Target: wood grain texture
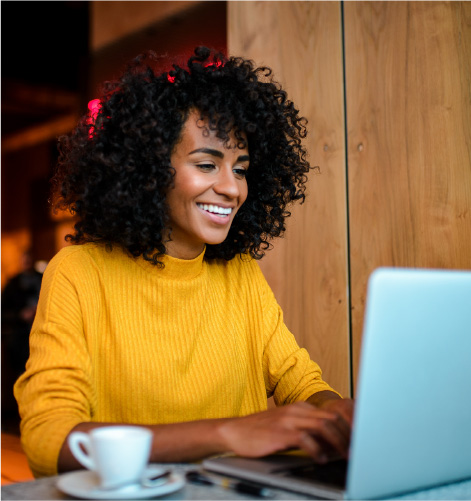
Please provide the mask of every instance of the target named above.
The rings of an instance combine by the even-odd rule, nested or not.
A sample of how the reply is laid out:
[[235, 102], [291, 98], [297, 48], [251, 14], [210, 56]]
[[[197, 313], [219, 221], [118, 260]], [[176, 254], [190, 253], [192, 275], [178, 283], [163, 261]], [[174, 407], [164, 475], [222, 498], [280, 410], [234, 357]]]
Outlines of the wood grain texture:
[[304, 205], [293, 207], [285, 238], [274, 241], [274, 247], [260, 263], [263, 271], [284, 312], [286, 323], [299, 342], [322, 367], [325, 379], [345, 396], [350, 394], [350, 382], [347, 282], [345, 152], [340, 7], [339, 2], [228, 2], [228, 46], [230, 54], [252, 58], [259, 65], [266, 64], [274, 70], [275, 78], [280, 81], [290, 97], [308, 120], [309, 135], [306, 144], [311, 165], [320, 167], [320, 172], [312, 172], [308, 184], [308, 196]]
[[348, 132], [348, 172], [351, 262], [353, 359], [355, 374], [358, 365], [367, 281], [369, 274], [378, 266], [395, 266], [470, 269], [471, 262], [471, 4], [467, 2], [345, 2], [346, 89]]

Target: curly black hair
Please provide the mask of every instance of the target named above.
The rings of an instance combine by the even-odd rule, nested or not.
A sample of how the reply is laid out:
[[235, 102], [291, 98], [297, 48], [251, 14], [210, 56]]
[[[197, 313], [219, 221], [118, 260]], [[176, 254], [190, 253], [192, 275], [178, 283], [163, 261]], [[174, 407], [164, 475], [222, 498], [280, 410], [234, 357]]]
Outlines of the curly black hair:
[[256, 67], [253, 61], [238, 57], [228, 58], [205, 47], [198, 47], [189, 59], [187, 69], [174, 65], [169, 72], [158, 73], [152, 68], [160, 59], [151, 51], [141, 54], [130, 63], [120, 80], [105, 83], [98, 114], [94, 121], [85, 115], [72, 133], [59, 139], [59, 161], [53, 180], [57, 196], [55, 207], [68, 210], [77, 217], [74, 234], [65, 238], [74, 243], [97, 242], [120, 245], [133, 256], [141, 256], [157, 265], [166, 250], [164, 238], [170, 226], [166, 195], [173, 182], [174, 170], [170, 162], [170, 156], [190, 112], [196, 109], [207, 119], [210, 129], [227, 144], [232, 131], [241, 147], [249, 146], [250, 168], [247, 175], [248, 197], [236, 215], [225, 241], [217, 245], [207, 245], [205, 258], [220, 258], [230, 260], [238, 254], [248, 253], [258, 260], [270, 246], [269, 240], [282, 235], [285, 230], [285, 218], [290, 215], [287, 206], [294, 201], [304, 201], [306, 176], [310, 168], [301, 139], [306, 136], [306, 122], [275, 80], [269, 67]]

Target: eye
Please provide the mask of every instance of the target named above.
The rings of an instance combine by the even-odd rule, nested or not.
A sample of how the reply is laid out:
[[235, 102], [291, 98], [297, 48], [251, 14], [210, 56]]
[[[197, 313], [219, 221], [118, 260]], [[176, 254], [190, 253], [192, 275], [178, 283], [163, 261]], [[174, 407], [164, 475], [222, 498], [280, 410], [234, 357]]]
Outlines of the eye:
[[197, 164], [197, 167], [202, 170], [205, 171], [209, 171], [214, 169], [215, 167], [215, 165], [211, 164]]
[[247, 176], [248, 170], [243, 168], [234, 168], [233, 171], [235, 175], [239, 177], [244, 178]]

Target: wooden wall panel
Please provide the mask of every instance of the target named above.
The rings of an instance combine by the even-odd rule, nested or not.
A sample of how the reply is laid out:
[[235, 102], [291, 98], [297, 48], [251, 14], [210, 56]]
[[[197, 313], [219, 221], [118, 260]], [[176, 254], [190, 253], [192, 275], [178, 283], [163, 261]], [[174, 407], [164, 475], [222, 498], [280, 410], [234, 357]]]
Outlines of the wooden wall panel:
[[274, 247], [260, 263], [264, 273], [284, 311], [286, 323], [301, 344], [322, 367], [325, 379], [344, 395], [350, 395], [350, 382], [347, 280], [345, 152], [340, 4], [336, 2], [228, 2], [228, 54], [250, 57], [260, 65], [265, 64], [273, 68], [276, 79], [281, 82], [291, 98], [309, 121], [309, 134], [307, 142], [311, 164], [320, 166], [320, 173], [311, 173], [306, 204], [293, 208], [285, 238], [274, 241]]
[[471, 4], [467, 2], [345, 2], [346, 91], [348, 130], [348, 177], [349, 181], [353, 347], [355, 373], [358, 363], [367, 279], [373, 269], [381, 265], [471, 269]]

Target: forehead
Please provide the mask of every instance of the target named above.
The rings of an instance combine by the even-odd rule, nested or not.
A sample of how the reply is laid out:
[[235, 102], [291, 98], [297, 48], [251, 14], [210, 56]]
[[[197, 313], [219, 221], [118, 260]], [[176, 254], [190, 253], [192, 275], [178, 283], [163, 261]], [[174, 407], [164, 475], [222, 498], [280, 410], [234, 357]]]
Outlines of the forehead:
[[243, 148], [239, 148], [237, 139], [233, 129], [229, 134], [229, 142], [216, 136], [217, 131], [209, 129], [209, 121], [206, 117], [202, 117], [198, 110], [192, 110], [189, 114], [182, 128], [179, 141], [176, 145], [176, 148], [181, 148], [190, 151], [196, 147], [203, 145], [209, 145], [218, 149], [227, 149], [239, 151], [248, 151], [246, 134], [242, 132], [242, 137], [247, 145]]

